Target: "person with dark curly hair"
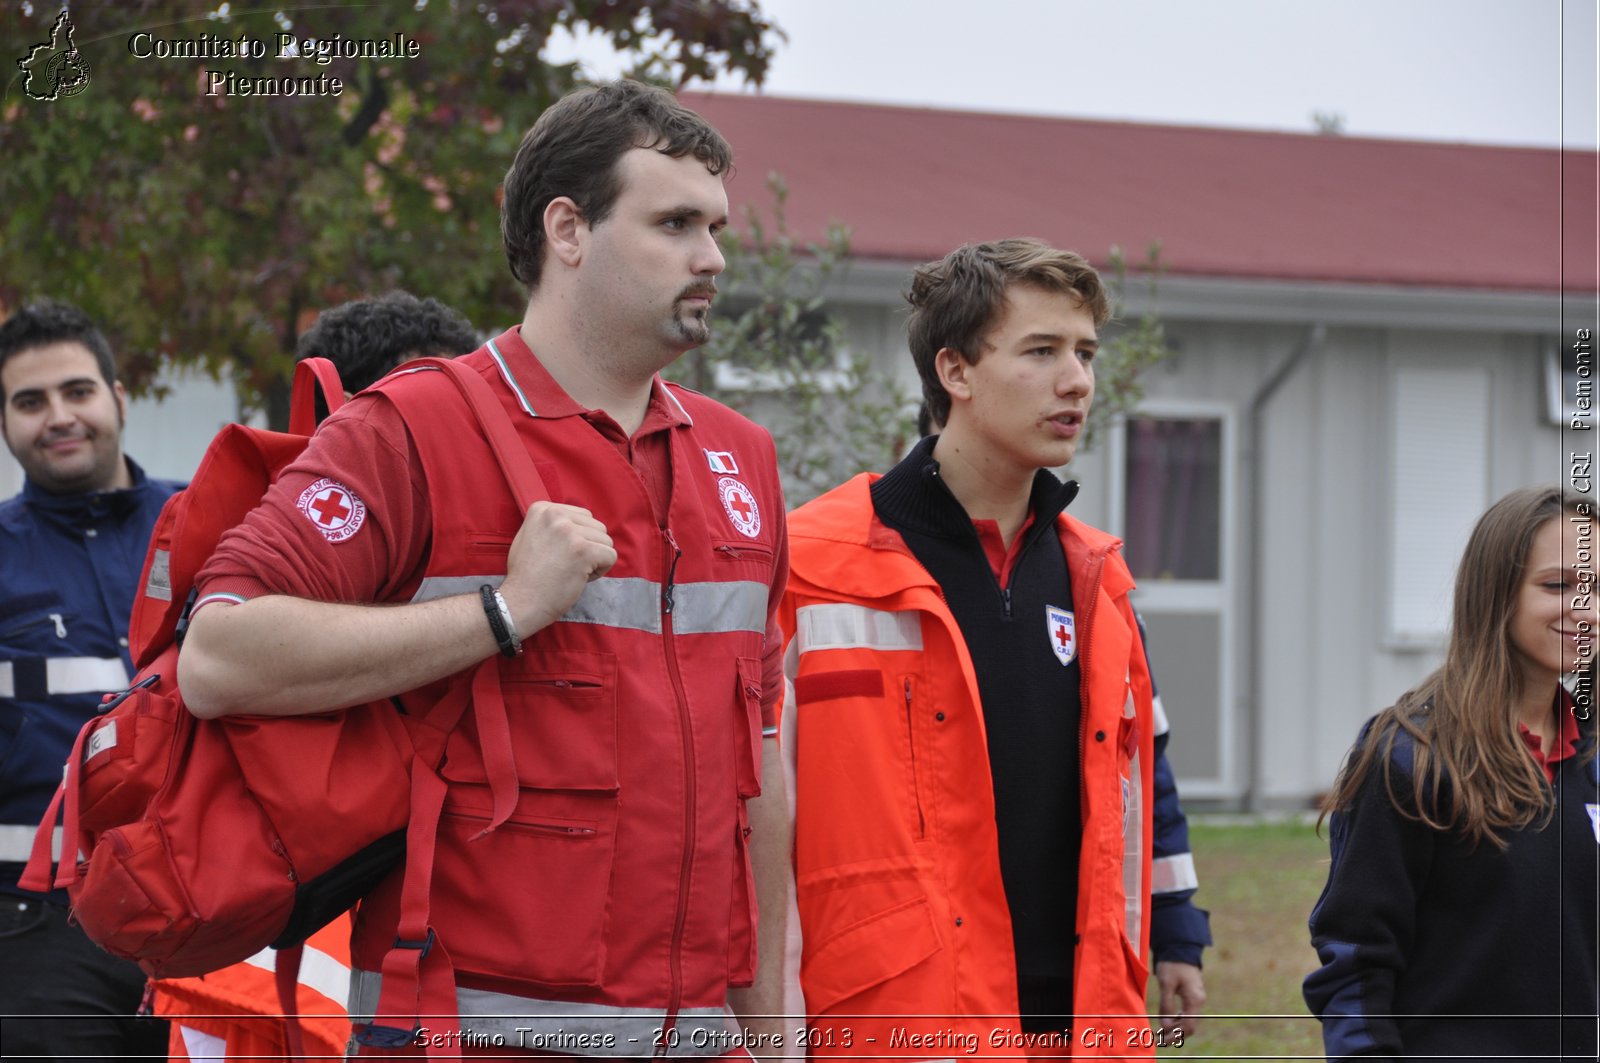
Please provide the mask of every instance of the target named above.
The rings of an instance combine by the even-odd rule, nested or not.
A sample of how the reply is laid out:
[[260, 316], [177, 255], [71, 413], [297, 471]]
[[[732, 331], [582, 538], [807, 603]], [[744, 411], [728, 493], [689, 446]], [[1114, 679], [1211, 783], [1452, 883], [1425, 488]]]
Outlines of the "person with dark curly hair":
[[1516, 490], [1489, 508], [1473, 529], [1458, 571], [1450, 633], [1442, 666], [1365, 725], [1324, 806], [1331, 815], [1331, 864], [1327, 886], [1309, 918], [1312, 940], [1323, 965], [1304, 980], [1305, 1000], [1322, 1023], [1327, 1058], [1596, 1058], [1600, 818], [1594, 720], [1594, 503], [1550, 486]]
[[336, 365], [348, 395], [363, 390], [402, 363], [418, 357], [452, 357], [475, 350], [480, 342], [469, 321], [459, 312], [433, 298], [419, 298], [400, 289], [378, 296], [353, 300], [325, 310], [298, 339], [296, 358], [325, 357]]

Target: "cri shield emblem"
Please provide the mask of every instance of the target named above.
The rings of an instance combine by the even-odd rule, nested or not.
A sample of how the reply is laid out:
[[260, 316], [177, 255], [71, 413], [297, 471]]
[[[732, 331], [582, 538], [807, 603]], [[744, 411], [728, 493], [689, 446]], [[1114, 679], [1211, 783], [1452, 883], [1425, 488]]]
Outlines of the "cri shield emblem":
[[1075, 617], [1072, 611], [1046, 605], [1047, 632], [1053, 652], [1063, 666], [1070, 665], [1075, 658], [1077, 649], [1075, 630]]

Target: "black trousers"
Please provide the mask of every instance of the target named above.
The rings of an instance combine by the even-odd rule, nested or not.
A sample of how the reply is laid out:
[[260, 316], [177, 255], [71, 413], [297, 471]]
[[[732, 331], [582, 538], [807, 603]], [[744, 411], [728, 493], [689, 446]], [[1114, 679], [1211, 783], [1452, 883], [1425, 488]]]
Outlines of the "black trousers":
[[0, 894], [0, 1036], [0, 1053], [7, 1059], [103, 1058], [130, 1057], [167, 1058], [167, 1022], [137, 1015], [146, 979], [138, 967], [101, 950], [77, 927], [69, 923], [67, 909], [50, 903]]

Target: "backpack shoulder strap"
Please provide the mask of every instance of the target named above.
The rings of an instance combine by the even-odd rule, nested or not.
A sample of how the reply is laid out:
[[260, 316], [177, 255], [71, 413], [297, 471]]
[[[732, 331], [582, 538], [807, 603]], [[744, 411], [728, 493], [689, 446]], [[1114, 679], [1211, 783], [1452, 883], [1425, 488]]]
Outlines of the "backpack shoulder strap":
[[291, 435], [310, 436], [316, 428], [315, 391], [320, 390], [330, 416], [345, 403], [343, 385], [335, 364], [327, 358], [305, 358], [296, 364], [291, 391], [288, 431]]
[[[518, 434], [510, 416], [490, 385], [480, 374], [467, 366], [448, 359], [424, 358], [408, 363], [401, 372], [439, 370], [452, 383], [469, 410], [482, 436], [488, 443], [519, 507], [524, 511], [534, 502], [550, 500], [551, 496]], [[398, 391], [392, 394], [398, 399], [404, 392]], [[402, 414], [406, 407], [401, 403]]]

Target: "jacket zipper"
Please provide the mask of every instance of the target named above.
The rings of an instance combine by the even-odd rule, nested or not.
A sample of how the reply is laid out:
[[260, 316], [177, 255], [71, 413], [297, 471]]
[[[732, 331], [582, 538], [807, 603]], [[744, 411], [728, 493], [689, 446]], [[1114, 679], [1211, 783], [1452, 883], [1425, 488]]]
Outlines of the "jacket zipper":
[[[1089, 806], [1086, 779], [1086, 746], [1087, 720], [1091, 704], [1087, 687], [1090, 671], [1086, 664], [1080, 663], [1079, 763], [1080, 821]], [[1074, 599], [1074, 609], [1083, 614], [1084, 623], [1078, 653], [1079, 662], [1089, 661], [1090, 637], [1094, 626], [1092, 621], [1097, 609], [1098, 596], [1102, 583], [1106, 553], [1102, 552], [1091, 559], [1093, 578], [1087, 609]]]
[[719, 553], [731, 559], [758, 559], [770, 556], [770, 552], [751, 548], [741, 548], [727, 544], [719, 544], [714, 547], [714, 552]]
[[51, 623], [54, 627], [57, 639], [67, 639], [67, 632], [64, 613], [58, 612], [52, 612], [39, 619], [32, 620], [0, 633], [0, 638], [9, 638], [20, 634], [43, 623]]
[[[1043, 524], [1036, 523], [1023, 533], [1026, 537], [1010, 572], [1015, 573], [1024, 559], [1042, 537], [1041, 528], [1054, 528], [1054, 520]], [[1000, 586], [1000, 577], [990, 569], [990, 573], [1001, 596], [1004, 620], [1009, 621], [1013, 619], [1013, 604], [1012, 595], [1009, 585]], [[983, 553], [981, 539], [979, 545], [980, 553]], [[987, 558], [985, 554], [985, 563], [987, 568]]]
[[663, 528], [667, 577], [663, 587], [661, 606], [663, 643], [669, 675], [679, 714], [680, 732], [685, 775], [685, 808], [677, 903], [669, 955], [670, 979], [669, 995], [660, 1038], [654, 1054], [658, 1057], [666, 1055], [672, 1040], [667, 1033], [675, 1029], [682, 996], [682, 945], [687, 917], [687, 904], [693, 859], [694, 826], [697, 820], [695, 776], [696, 768], [686, 694], [677, 657], [672, 619], [674, 571], [682, 553], [670, 529]]
[[908, 747], [911, 763], [913, 796], [917, 814], [919, 839], [926, 838], [926, 825], [923, 807], [920, 797], [920, 789], [917, 778], [917, 762], [914, 738], [912, 680], [908, 675], [904, 680], [904, 693], [905, 699]]
[[540, 822], [530, 822], [524, 823], [512, 821], [515, 826], [525, 829], [551, 834], [566, 836], [588, 836], [597, 834], [596, 829], [569, 825]]

